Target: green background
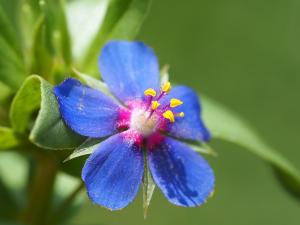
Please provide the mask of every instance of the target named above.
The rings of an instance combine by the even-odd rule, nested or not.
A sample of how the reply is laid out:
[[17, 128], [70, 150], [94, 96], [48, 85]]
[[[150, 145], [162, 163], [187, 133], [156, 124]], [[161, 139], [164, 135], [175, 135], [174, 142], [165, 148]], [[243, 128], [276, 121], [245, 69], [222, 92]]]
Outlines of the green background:
[[[174, 0], [154, 0], [150, 13], [138, 37], [154, 48], [162, 65], [166, 63], [171, 65], [171, 80], [188, 85], [199, 91], [230, 107], [249, 121], [259, 132], [264, 139], [289, 159], [300, 169], [300, 128], [299, 124], [300, 103], [300, 0], [190, 0], [186, 1]], [[112, 212], [93, 205], [88, 200], [74, 220], [74, 224], [94, 225], [98, 224], [147, 225], [208, 224], [248, 225], [259, 224], [286, 225], [298, 225], [300, 221], [300, 204], [282, 189], [274, 176], [270, 176], [271, 170], [267, 165], [239, 147], [214, 141], [212, 145], [220, 155], [216, 158], [207, 157], [215, 171], [217, 180], [215, 195], [205, 206], [192, 209], [180, 208], [169, 204], [157, 189], [150, 207], [147, 220], [143, 219], [141, 194], [128, 208], [118, 212]]]

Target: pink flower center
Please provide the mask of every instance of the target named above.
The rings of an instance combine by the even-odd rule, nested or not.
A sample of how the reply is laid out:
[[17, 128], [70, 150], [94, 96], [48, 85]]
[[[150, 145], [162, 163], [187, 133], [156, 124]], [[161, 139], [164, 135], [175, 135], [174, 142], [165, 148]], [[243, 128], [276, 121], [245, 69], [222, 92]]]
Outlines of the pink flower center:
[[144, 139], [154, 134], [159, 131], [165, 131], [168, 124], [175, 122], [175, 117], [183, 117], [185, 113], [173, 113], [172, 109], [184, 103], [178, 99], [173, 98], [166, 104], [161, 104], [161, 100], [167, 95], [171, 88], [169, 81], [162, 86], [160, 91], [158, 95], [157, 95], [155, 90], [150, 88], [144, 91], [145, 96], [144, 100], [138, 100], [132, 101], [127, 103], [128, 108], [122, 111], [120, 115], [119, 125], [119, 129], [128, 129], [132, 131], [136, 134], [141, 135]]

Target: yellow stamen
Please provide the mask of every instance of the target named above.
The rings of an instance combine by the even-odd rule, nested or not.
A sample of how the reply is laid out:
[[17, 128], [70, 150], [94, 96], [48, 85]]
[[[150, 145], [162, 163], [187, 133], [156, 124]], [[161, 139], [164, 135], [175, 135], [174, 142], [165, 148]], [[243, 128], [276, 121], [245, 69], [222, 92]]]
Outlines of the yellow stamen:
[[177, 114], [175, 115], [179, 117], [184, 117], [184, 112], [181, 112]]
[[173, 122], [171, 123], [175, 122], [175, 120], [173, 112], [170, 110], [168, 110], [163, 113], [163, 117], [167, 119], [171, 122]]
[[144, 91], [144, 93], [145, 96], [150, 96], [155, 97], [156, 95], [156, 91], [154, 89], [150, 88]]
[[174, 98], [173, 97], [170, 101], [170, 107], [173, 108], [183, 104], [183, 102], [178, 99]]
[[156, 110], [160, 105], [161, 104], [157, 101], [153, 101], [152, 100], [151, 105], [152, 110]]
[[170, 82], [166, 82], [162, 87], [162, 91], [166, 93], [167, 93], [171, 90], [171, 86]]

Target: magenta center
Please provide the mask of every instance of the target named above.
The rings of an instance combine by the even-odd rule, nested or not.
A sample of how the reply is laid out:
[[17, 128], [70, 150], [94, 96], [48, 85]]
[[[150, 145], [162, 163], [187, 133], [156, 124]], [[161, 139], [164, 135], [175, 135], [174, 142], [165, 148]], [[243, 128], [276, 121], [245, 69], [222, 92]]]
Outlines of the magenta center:
[[184, 117], [184, 112], [176, 113], [175, 114], [172, 109], [184, 103], [179, 100], [175, 98], [171, 98], [169, 102], [163, 101], [165, 103], [162, 103], [162, 99], [167, 95], [171, 87], [168, 81], [161, 89], [157, 95], [155, 90], [150, 88], [145, 91], [145, 96], [144, 100], [134, 100], [126, 103], [127, 107], [121, 109], [119, 118], [118, 129], [121, 131], [128, 130], [127, 135], [130, 135], [131, 139], [140, 140], [147, 139], [155, 137], [159, 137], [161, 132], [167, 132], [168, 128], [168, 124], [175, 122], [175, 117]]

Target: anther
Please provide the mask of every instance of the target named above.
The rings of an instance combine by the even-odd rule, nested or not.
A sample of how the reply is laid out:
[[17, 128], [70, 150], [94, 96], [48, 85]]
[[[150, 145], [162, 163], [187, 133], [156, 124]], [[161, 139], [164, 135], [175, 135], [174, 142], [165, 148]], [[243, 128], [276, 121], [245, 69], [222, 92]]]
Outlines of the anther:
[[162, 89], [161, 87], [162, 92], [167, 93], [171, 90], [171, 86], [170, 82], [166, 82], [162, 87]]
[[168, 110], [163, 113], [163, 117], [167, 119], [171, 122], [173, 122], [171, 123], [175, 122], [175, 120], [173, 112], [170, 110]]
[[176, 116], [179, 117], [184, 117], [185, 116], [184, 112], [179, 112], [181, 113], [177, 113]]
[[173, 97], [170, 101], [170, 107], [173, 108], [183, 104], [183, 102], [178, 99], [174, 98]]
[[150, 88], [149, 88], [145, 90], [144, 93], [145, 96], [150, 96], [155, 97], [156, 95], [156, 91], [154, 89]]
[[151, 108], [152, 110], [156, 110], [160, 105], [161, 104], [157, 101], [152, 101], [151, 104]]

